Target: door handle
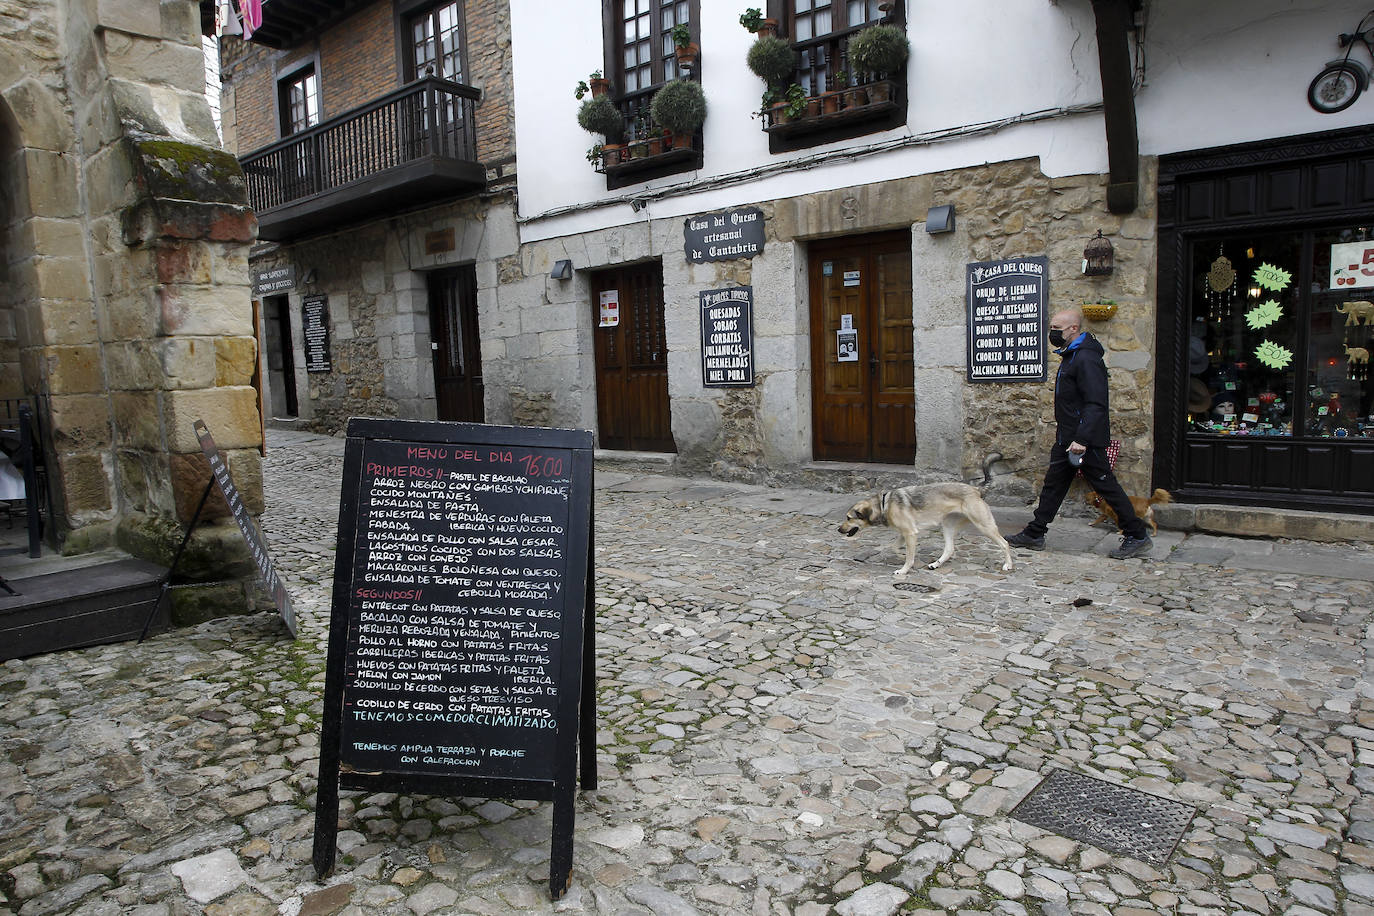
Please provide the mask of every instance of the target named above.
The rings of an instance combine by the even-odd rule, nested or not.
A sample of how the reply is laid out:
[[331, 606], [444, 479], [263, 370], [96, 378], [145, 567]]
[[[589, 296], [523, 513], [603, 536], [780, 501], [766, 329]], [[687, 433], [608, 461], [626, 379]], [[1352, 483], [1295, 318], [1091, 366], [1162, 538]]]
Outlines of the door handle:
[[879, 361], [874, 353], [870, 351], [869, 361], [870, 373], [871, 377], [876, 377], [878, 372]]

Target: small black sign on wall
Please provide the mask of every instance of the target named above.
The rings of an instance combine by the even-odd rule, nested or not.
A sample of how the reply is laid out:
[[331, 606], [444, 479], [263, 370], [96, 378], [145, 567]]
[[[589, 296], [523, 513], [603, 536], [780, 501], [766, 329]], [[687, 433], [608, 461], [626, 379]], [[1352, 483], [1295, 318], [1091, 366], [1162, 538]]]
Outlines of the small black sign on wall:
[[595, 788], [594, 641], [591, 553], [592, 434], [587, 431], [354, 418], [348, 422], [328, 654], [313, 861], [320, 878], [332, 872], [335, 860], [339, 787], [377, 791], [553, 801], [550, 889], [555, 900], [566, 891], [571, 872], [577, 756], [580, 742], [582, 788]]
[[330, 318], [327, 295], [319, 294], [304, 297], [302, 301], [302, 329], [304, 344], [306, 371], [312, 373], [331, 372]]
[[703, 387], [753, 387], [755, 383], [752, 332], [752, 286], [740, 286], [719, 290], [700, 291], [699, 296], [701, 318]]
[[967, 264], [968, 346], [968, 382], [1044, 381], [1046, 377], [1046, 308], [1048, 300], [1048, 257], [1039, 256]]
[[686, 260], [691, 263], [750, 258], [762, 254], [765, 242], [764, 212], [757, 206], [688, 217], [684, 224], [684, 239]]

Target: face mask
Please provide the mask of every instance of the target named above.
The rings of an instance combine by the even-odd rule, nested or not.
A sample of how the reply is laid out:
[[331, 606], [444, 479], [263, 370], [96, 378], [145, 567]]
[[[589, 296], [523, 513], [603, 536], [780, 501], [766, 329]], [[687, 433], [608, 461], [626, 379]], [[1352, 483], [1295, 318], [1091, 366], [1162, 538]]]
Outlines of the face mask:
[[1048, 337], [1049, 343], [1056, 348], [1062, 348], [1066, 343], [1063, 331], [1059, 329], [1050, 329]]

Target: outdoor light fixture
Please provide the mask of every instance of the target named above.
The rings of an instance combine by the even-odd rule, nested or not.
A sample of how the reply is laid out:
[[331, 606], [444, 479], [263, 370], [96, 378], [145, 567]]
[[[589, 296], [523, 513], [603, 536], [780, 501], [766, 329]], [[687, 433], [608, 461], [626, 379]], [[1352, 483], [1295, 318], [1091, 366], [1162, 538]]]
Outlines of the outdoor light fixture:
[[1099, 228], [1096, 236], [1090, 240], [1084, 250], [1083, 269], [1083, 274], [1089, 276], [1103, 276], [1110, 275], [1113, 271], [1114, 252], [1111, 242], [1103, 236], [1102, 232]]
[[929, 234], [936, 234], [955, 231], [955, 209], [953, 205], [941, 205], [929, 208], [925, 227], [925, 231]]
[[571, 279], [573, 271], [571, 260], [566, 259], [562, 259], [556, 261], [550, 273], [552, 279], [562, 280]]
[[307, 272], [304, 277], [302, 282], [307, 285], [315, 283], [317, 279], [317, 269], [312, 267]]

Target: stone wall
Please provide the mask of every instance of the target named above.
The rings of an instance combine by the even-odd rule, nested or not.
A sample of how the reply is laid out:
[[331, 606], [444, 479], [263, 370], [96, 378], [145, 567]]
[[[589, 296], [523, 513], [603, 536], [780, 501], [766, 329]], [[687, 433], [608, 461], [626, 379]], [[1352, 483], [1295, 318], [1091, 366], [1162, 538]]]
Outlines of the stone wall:
[[[681, 470], [758, 481], [807, 478], [811, 451], [811, 391], [806, 242], [895, 229], [912, 230], [916, 372], [917, 473], [937, 477], [976, 478], [986, 457], [995, 451], [1011, 457], [996, 467], [999, 491], [1025, 497], [1035, 491], [1051, 441], [1053, 370], [1044, 384], [967, 384], [965, 266], [968, 262], [1042, 254], [1050, 259], [1051, 310], [1106, 296], [1120, 304], [1116, 317], [1089, 327], [1108, 349], [1114, 436], [1124, 441], [1119, 472], [1129, 492], [1148, 491], [1152, 445], [1154, 308], [1154, 164], [1145, 163], [1140, 210], [1124, 219], [1107, 213], [1103, 175], [1045, 178], [1035, 160], [1023, 160], [759, 203], [767, 220], [765, 250], [753, 259], [689, 265], [683, 255], [683, 218], [665, 219], [527, 244], [500, 275], [498, 299], [517, 304], [500, 323], [482, 326], [488, 365], [489, 420], [512, 423], [530, 401], [541, 398], [552, 423], [595, 428], [596, 414], [590, 273], [657, 257], [663, 264], [672, 424]], [[756, 387], [745, 391], [702, 387], [697, 292], [734, 283], [754, 286]], [[1080, 274], [1083, 248], [1100, 227], [1116, 248], [1116, 271], [1105, 279]], [[929, 236], [920, 221], [935, 202], [956, 205], [956, 232]], [[547, 279], [553, 261], [568, 257], [579, 270], [570, 282]]]
[[[255, 270], [294, 264], [299, 278], [314, 270], [317, 282], [301, 285], [288, 296], [299, 397], [299, 425], [319, 432], [340, 433], [351, 416], [434, 419], [436, 412], [426, 277], [430, 271], [462, 265], [476, 265], [478, 310], [490, 391], [490, 375], [499, 371], [500, 354], [485, 351], [486, 340], [508, 320], [496, 300], [497, 264], [517, 252], [513, 202], [505, 193], [478, 197], [274, 249], [254, 262]], [[331, 326], [331, 371], [306, 374], [300, 316], [303, 296], [327, 294]], [[455, 245], [451, 251], [425, 252], [426, 235], [451, 232]]]
[[[245, 260], [256, 229], [236, 161], [219, 150], [204, 87], [198, 4], [191, 0], [105, 0], [91, 4], [24, 0], [9, 6], [0, 21], [0, 151], [14, 168], [5, 181], [5, 263], [23, 391], [44, 402], [51, 426], [48, 462], [64, 550], [79, 551], [116, 541], [137, 555], [168, 563], [209, 475], [190, 423], [204, 418], [226, 452], [250, 507], [260, 508], [259, 430], [255, 391], [249, 385], [255, 354]], [[246, 551], [220, 499], [192, 542], [188, 563], [201, 579], [244, 574]], [[243, 608], [244, 583], [236, 580], [224, 594]]]

